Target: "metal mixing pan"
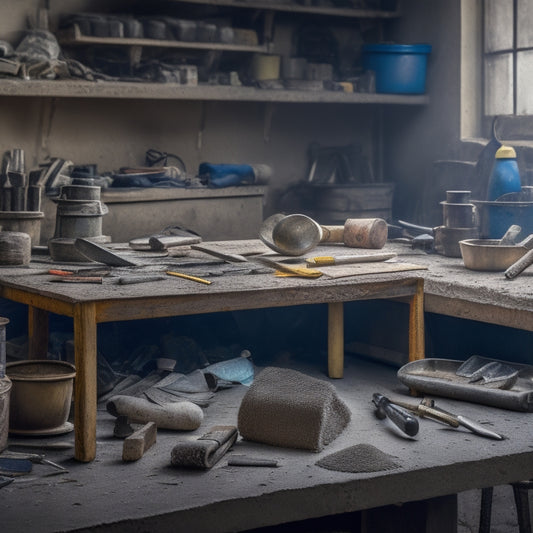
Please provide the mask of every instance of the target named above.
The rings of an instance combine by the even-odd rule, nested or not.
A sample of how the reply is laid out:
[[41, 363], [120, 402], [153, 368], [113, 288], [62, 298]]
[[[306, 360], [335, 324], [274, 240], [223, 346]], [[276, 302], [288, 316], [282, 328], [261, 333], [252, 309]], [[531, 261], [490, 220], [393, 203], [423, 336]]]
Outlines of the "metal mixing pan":
[[[470, 383], [467, 378], [457, 375], [457, 371], [464, 362], [446, 359], [430, 358], [413, 361], [403, 366], [398, 370], [397, 377], [404, 385], [421, 393], [445, 397], [517, 411], [533, 412], [533, 366], [499, 361], [518, 370], [518, 376], [513, 386], [507, 390], [489, 387], [480, 383]], [[491, 358], [486, 361], [496, 361]]]

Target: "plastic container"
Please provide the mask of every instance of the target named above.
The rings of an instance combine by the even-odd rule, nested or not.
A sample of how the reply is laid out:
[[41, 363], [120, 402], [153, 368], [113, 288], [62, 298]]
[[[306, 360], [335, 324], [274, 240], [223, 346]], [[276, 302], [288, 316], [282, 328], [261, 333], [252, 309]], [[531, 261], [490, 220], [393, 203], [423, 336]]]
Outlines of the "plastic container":
[[381, 93], [410, 94], [425, 94], [427, 62], [432, 46], [428, 44], [416, 44], [412, 45], [398, 44], [369, 44], [363, 46], [363, 69], [374, 71], [376, 78], [376, 92]]
[[273, 170], [268, 165], [260, 164], [253, 165], [243, 164], [213, 164], [204, 162], [199, 165], [198, 175], [202, 177], [207, 178], [209, 186], [214, 188], [221, 187], [238, 186], [238, 185], [266, 183]]
[[497, 151], [495, 155], [495, 159], [488, 186], [487, 197], [487, 201], [495, 201], [505, 194], [519, 192], [521, 191], [521, 181], [518, 167], [516, 159], [516, 152], [512, 147], [506, 146], [501, 146]]

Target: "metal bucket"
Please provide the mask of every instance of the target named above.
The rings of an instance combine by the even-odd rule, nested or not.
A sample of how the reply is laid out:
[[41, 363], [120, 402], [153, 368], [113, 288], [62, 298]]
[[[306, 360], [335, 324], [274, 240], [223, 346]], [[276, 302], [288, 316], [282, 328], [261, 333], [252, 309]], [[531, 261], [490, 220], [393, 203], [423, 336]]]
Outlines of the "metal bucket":
[[13, 383], [10, 406], [10, 432], [17, 434], [51, 434], [63, 427], [68, 420], [73, 389], [73, 383], [76, 372], [74, 365], [62, 361], [33, 359], [7, 363], [7, 373]]
[[385, 220], [390, 220], [392, 216], [392, 208], [394, 188], [394, 183], [373, 183], [371, 184], [314, 184], [311, 189], [314, 194], [315, 211], [314, 215], [321, 224], [343, 224], [347, 218], [381, 218]]
[[0, 211], [0, 225], [3, 231], [7, 231], [27, 233], [30, 237], [32, 246], [36, 246], [40, 244], [41, 223], [44, 216], [44, 212], [34, 211]]
[[10, 392], [12, 387], [12, 383], [8, 377], [4, 377], [3, 379], [0, 379], [0, 452], [7, 448], [9, 427], [9, 412]]
[[520, 225], [523, 231], [517, 236], [517, 240], [522, 240], [533, 232], [533, 201], [473, 201], [478, 211], [480, 234], [481, 238], [488, 239], [500, 239], [511, 225]]

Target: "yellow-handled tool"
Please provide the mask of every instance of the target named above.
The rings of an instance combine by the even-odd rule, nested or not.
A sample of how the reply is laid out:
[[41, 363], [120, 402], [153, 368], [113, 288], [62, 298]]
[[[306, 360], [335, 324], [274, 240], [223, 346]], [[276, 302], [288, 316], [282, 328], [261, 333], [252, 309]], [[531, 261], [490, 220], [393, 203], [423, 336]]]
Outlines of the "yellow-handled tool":
[[208, 285], [210, 285], [212, 282], [199, 277], [189, 275], [173, 271], [166, 271], [166, 274], [169, 275], [196, 282]]
[[319, 266], [324, 266], [348, 264], [385, 261], [393, 258], [397, 256], [397, 253], [385, 253], [365, 254], [355, 255], [339, 256], [335, 257], [331, 256], [321, 256], [309, 258], [306, 259], [306, 264], [308, 268]]

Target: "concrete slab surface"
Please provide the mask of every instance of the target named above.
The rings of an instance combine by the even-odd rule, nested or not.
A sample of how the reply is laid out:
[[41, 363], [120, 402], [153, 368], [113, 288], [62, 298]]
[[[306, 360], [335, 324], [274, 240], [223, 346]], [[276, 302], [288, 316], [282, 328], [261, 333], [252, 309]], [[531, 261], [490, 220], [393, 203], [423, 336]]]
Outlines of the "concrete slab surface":
[[[439, 406], [453, 412], [459, 412], [506, 436], [506, 440], [498, 441], [482, 438], [462, 429], [455, 429], [427, 420], [420, 420], [420, 433], [408, 439], [391, 424], [376, 418], [371, 400], [373, 391], [414, 401], [397, 379], [396, 368], [351, 356], [346, 358], [345, 379], [328, 380], [325, 359], [323, 367], [298, 367], [305, 373], [331, 382], [352, 412], [352, 421], [339, 437], [319, 453], [270, 446], [239, 439], [228, 454], [210, 470], [189, 470], [170, 466], [170, 452], [179, 439], [196, 439], [216, 424], [237, 425], [238, 408], [247, 388], [242, 385], [217, 392], [200, 428], [193, 432], [158, 431], [157, 441], [138, 462], [122, 462], [122, 440], [113, 437], [114, 418], [102, 406], [98, 413], [97, 456], [92, 463], [79, 463], [73, 459], [73, 450], [46, 452], [46, 457], [67, 468], [69, 473], [57, 473], [52, 466], [35, 464], [30, 475], [17, 477], [14, 482], [0, 490], [2, 532], [38, 531], [43, 533], [62, 531], [175, 531], [215, 532], [238, 531], [386, 505], [439, 497], [486, 486], [499, 485], [533, 476], [533, 435], [532, 414], [515, 412], [441, 398], [437, 399]], [[399, 468], [373, 473], [344, 473], [323, 469], [315, 464], [319, 458], [360, 443], [371, 444], [394, 458]], [[279, 468], [227, 466], [227, 459], [235, 454], [278, 460]], [[50, 442], [72, 440], [73, 434], [50, 438]]]

